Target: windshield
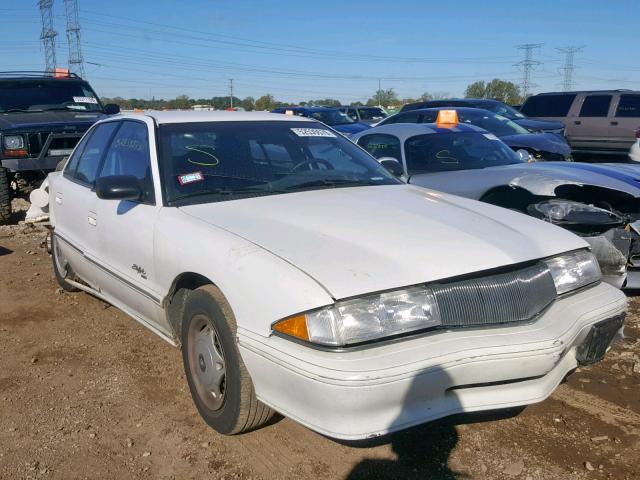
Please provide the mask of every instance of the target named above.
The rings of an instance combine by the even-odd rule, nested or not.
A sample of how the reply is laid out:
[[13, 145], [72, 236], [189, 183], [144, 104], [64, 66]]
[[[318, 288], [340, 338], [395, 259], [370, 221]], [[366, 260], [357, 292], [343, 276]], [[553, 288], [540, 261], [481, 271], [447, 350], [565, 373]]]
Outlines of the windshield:
[[495, 136], [491, 134], [470, 132], [466, 133], [453, 133], [417, 135], [405, 141], [405, 153], [408, 174], [412, 174], [477, 169], [521, 163], [525, 163], [517, 154]]
[[487, 102], [487, 103], [478, 104], [478, 108], [482, 108], [488, 110], [512, 120], [526, 118], [523, 114], [514, 108], [508, 105], [501, 103], [495, 102]]
[[361, 120], [381, 120], [387, 117], [387, 114], [380, 108], [375, 107], [373, 108], [359, 108], [359, 112]]
[[0, 113], [14, 112], [33, 112], [53, 110], [98, 111], [103, 111], [97, 96], [88, 85], [78, 82], [62, 80], [30, 81], [2, 82], [0, 89]]
[[300, 191], [353, 186], [368, 186], [402, 184], [374, 159], [348, 140], [316, 122], [270, 121], [235, 122], [223, 122], [167, 124], [159, 126], [160, 154], [164, 193], [168, 205], [179, 205], [215, 202], [267, 195], [282, 194]]
[[319, 110], [317, 111], [313, 111], [309, 113], [308, 117], [318, 120], [327, 125], [332, 126], [340, 125], [345, 124], [354, 123], [354, 121], [344, 113], [337, 110]]

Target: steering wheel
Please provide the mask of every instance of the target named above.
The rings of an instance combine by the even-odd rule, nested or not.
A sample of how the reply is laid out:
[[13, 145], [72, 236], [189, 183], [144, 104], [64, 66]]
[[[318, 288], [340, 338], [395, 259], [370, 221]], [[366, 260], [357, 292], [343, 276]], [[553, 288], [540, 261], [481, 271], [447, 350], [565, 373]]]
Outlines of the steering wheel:
[[328, 170], [334, 170], [333, 165], [329, 161], [322, 159], [315, 159], [311, 160], [307, 160], [303, 161], [292, 167], [291, 172], [296, 172], [302, 169], [302, 167], [309, 166], [308, 170], [320, 170], [320, 165], [324, 166]]

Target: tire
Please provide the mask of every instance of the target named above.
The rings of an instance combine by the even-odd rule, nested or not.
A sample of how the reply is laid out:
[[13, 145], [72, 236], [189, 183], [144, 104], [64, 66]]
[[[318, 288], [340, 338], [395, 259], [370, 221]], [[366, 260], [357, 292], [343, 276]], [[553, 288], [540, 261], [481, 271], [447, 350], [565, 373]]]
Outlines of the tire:
[[78, 280], [70, 266], [68, 265], [67, 260], [62, 253], [59, 247], [59, 241], [54, 233], [52, 234], [51, 243], [51, 253], [54, 273], [58, 283], [62, 289], [68, 292], [76, 292], [80, 290], [66, 281], [68, 279], [76, 281]]
[[0, 225], [8, 224], [10, 220], [11, 216], [11, 195], [9, 177], [9, 170], [3, 167], [0, 167]]
[[191, 292], [186, 299], [183, 313], [181, 334], [183, 361], [188, 384], [194, 402], [200, 414], [207, 424], [220, 433], [227, 435], [239, 434], [257, 428], [267, 422], [274, 413], [270, 408], [257, 400], [252, 381], [239, 353], [236, 343], [236, 322], [231, 308], [219, 289], [211, 285], [205, 285]]

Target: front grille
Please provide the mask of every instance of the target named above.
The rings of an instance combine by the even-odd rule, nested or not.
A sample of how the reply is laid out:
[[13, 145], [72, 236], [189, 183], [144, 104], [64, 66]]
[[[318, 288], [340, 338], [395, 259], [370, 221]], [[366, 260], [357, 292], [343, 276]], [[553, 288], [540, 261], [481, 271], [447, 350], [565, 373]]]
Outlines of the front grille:
[[436, 298], [443, 327], [454, 327], [484, 326], [498, 324], [524, 322], [533, 318], [556, 299], [555, 284], [547, 266], [541, 262], [535, 265], [511, 272], [496, 274], [484, 277], [431, 286]]
[[[85, 130], [80, 130], [77, 132], [69, 132], [67, 137], [63, 137], [53, 138], [49, 145], [48, 150], [66, 150], [73, 149], [80, 139]], [[50, 132], [33, 132], [27, 134], [27, 138], [29, 150], [29, 155], [36, 158], [40, 153], [48, 138]], [[65, 134], [62, 132], [51, 132], [55, 135]]]

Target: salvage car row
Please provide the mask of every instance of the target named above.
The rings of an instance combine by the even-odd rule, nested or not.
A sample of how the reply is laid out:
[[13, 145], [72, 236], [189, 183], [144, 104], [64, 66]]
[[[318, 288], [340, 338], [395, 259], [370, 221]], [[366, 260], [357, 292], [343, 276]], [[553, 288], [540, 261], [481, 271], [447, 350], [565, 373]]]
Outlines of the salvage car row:
[[[277, 113], [211, 112], [143, 112], [104, 116], [90, 126], [70, 154], [46, 180], [53, 271], [63, 290], [83, 291], [111, 303], [173, 345], [180, 346], [191, 395], [203, 419], [221, 434], [236, 434], [260, 427], [277, 411], [327, 436], [349, 440], [375, 437], [452, 414], [520, 406], [544, 400], [576, 367], [599, 361], [622, 332], [627, 300], [618, 287], [631, 288], [637, 283], [639, 199], [635, 166], [585, 165], [565, 161], [539, 163], [520, 137], [535, 137], [547, 151], [562, 140], [561, 132], [534, 133], [503, 116], [475, 107], [415, 108], [376, 122], [373, 127], [352, 120], [380, 113], [290, 106]], [[74, 111], [106, 110], [89, 90], [69, 101], [57, 100], [59, 108]], [[26, 148], [3, 138], [3, 148], [19, 157]], [[43, 147], [49, 157], [58, 151]]]

